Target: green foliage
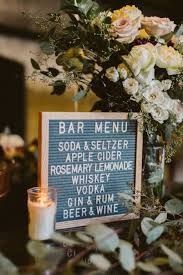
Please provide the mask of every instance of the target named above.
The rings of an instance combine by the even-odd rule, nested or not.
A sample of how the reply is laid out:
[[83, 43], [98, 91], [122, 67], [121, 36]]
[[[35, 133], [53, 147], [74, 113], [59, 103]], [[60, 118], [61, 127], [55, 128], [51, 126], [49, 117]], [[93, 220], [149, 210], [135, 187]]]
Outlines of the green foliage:
[[120, 251], [119, 256], [119, 260], [122, 266], [125, 271], [130, 272], [134, 270], [135, 268], [135, 258], [132, 244], [126, 241], [122, 240], [121, 240], [119, 245]]
[[119, 245], [119, 240], [118, 236], [115, 231], [108, 227], [104, 225], [100, 224], [91, 224], [86, 227], [86, 232], [93, 237], [96, 243], [97, 248], [102, 251], [105, 252], [114, 252]]
[[18, 269], [12, 262], [0, 253], [0, 274], [13, 275], [17, 275], [19, 274]]
[[179, 200], [181, 199], [174, 198], [176, 199], [172, 199], [166, 202], [165, 204], [165, 208], [168, 214], [169, 213], [173, 215], [181, 215], [179, 214], [183, 213], [183, 201]]

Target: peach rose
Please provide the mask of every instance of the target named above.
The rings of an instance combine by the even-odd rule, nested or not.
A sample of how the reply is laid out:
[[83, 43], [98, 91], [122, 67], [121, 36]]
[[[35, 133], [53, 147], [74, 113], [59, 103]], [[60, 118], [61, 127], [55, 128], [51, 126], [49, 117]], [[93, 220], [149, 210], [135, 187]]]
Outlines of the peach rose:
[[144, 17], [141, 22], [142, 26], [146, 31], [149, 35], [159, 36], [163, 36], [173, 31], [175, 31], [174, 30], [176, 26], [173, 21], [172, 21], [168, 18], [162, 18], [154, 16], [155, 17]]
[[128, 18], [120, 18], [122, 19], [118, 19], [113, 22], [112, 23], [112, 27], [111, 31], [114, 36], [116, 37], [117, 41], [121, 42], [122, 43], [130, 43], [134, 40], [138, 33], [138, 30], [139, 26], [135, 20], [134, 21]]

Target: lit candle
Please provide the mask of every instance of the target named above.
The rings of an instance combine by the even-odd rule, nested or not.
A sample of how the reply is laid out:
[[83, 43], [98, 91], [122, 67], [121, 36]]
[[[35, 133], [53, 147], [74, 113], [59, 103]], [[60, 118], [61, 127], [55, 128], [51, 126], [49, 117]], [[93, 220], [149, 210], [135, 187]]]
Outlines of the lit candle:
[[54, 231], [55, 218], [56, 210], [56, 193], [55, 189], [51, 188], [43, 189], [36, 187], [28, 190], [28, 201], [29, 223], [29, 229], [28, 227], [29, 235], [30, 239], [37, 240], [44, 240], [49, 239]]

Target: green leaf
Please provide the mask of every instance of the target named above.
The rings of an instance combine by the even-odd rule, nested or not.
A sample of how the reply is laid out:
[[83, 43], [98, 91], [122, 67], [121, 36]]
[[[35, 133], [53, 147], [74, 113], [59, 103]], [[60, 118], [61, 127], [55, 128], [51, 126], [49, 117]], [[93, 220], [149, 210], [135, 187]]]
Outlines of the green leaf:
[[71, 247], [76, 246], [82, 246], [82, 243], [74, 239], [68, 237], [60, 233], [56, 233], [56, 232], [52, 235], [51, 239], [55, 241], [63, 244], [63, 243]]
[[37, 64], [37, 60], [36, 62], [32, 57], [31, 59], [31, 63], [33, 68], [37, 70], [40, 70], [40, 67], [38, 63]]
[[37, 259], [42, 259], [48, 254], [49, 248], [48, 246], [41, 242], [37, 241], [29, 241], [27, 245], [28, 253], [29, 251], [30, 255]]
[[161, 272], [160, 271], [160, 269], [158, 267], [151, 263], [145, 262], [138, 262], [137, 265], [140, 269], [146, 272], [157, 273]]
[[86, 232], [93, 237], [94, 237], [95, 242], [98, 249], [104, 252], [114, 252], [118, 246], [119, 244], [119, 239], [117, 234], [114, 230], [110, 228], [105, 225], [101, 224], [91, 224], [86, 227]]
[[73, 101], [79, 101], [80, 100], [86, 95], [87, 91], [85, 90], [79, 90], [81, 91], [77, 92], [77, 94], [73, 96]]
[[180, 200], [176, 198], [174, 199], [168, 200], [165, 204], [165, 208], [167, 212], [173, 215], [180, 215], [183, 211], [183, 202]]
[[153, 229], [148, 232], [146, 241], [148, 245], [149, 244], [150, 244], [156, 240], [161, 236], [165, 229], [164, 226], [160, 225], [153, 228]]
[[167, 212], [163, 212], [159, 214], [154, 221], [155, 222], [159, 224], [160, 224], [164, 223], [167, 219]]
[[50, 55], [54, 54], [55, 50], [55, 48], [53, 44], [48, 41], [44, 41], [40, 43], [40, 47], [43, 53], [47, 54], [45, 55]]
[[169, 258], [169, 259], [173, 260], [173, 261], [178, 263], [179, 264], [183, 264], [183, 261], [181, 257], [175, 252], [166, 246], [167, 245], [161, 244], [160, 246], [163, 251]]
[[106, 271], [111, 267], [111, 263], [110, 262], [107, 258], [100, 254], [91, 254], [89, 258], [91, 263], [96, 266], [99, 270]]
[[121, 264], [121, 265], [125, 271], [130, 272], [134, 270], [135, 268], [135, 258], [133, 250], [132, 244], [126, 241], [122, 240], [120, 240], [119, 249], [120, 247], [119, 260]]
[[18, 269], [12, 262], [0, 253], [0, 274], [9, 275], [17, 275], [19, 274]]
[[153, 219], [149, 218], [150, 217], [145, 217], [141, 222], [141, 229], [145, 236], [147, 236], [149, 231], [153, 228], [152, 221], [153, 223]]

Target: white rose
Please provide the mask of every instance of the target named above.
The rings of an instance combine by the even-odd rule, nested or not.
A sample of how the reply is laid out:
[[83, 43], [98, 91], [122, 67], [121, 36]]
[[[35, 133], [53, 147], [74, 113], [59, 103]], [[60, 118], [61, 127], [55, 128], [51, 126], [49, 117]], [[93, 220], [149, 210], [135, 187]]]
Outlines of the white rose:
[[117, 82], [119, 79], [119, 74], [116, 68], [115, 67], [111, 67], [107, 69], [105, 75], [109, 80], [113, 82]]
[[148, 44], [142, 45], [134, 46], [128, 56], [123, 56], [123, 57], [130, 67], [135, 76], [138, 77], [138, 81], [142, 84], [149, 84], [154, 78], [154, 68], [156, 61], [156, 47], [155, 47], [150, 43], [146, 43]]
[[183, 104], [180, 104], [182, 103], [178, 100], [173, 100], [173, 105], [172, 112], [176, 117], [176, 122], [178, 123], [182, 123], [183, 121]]
[[154, 120], [160, 123], [161, 124], [165, 122], [163, 121], [165, 121], [169, 118], [169, 114], [167, 110], [163, 110], [162, 108], [156, 106], [150, 110], [152, 111], [150, 112]]
[[126, 92], [130, 95], [135, 95], [138, 91], [139, 85], [137, 81], [133, 78], [128, 78], [124, 81], [123, 82], [123, 86]]
[[154, 16], [152, 17], [144, 17], [141, 22], [142, 24], [142, 26], [149, 35], [158, 36], [163, 36], [170, 33], [171, 32], [173, 32], [176, 26], [172, 20], [171, 22], [169, 18], [162, 18]]
[[158, 82], [158, 85], [153, 84], [143, 89], [143, 96], [146, 100], [147, 102], [161, 106], [164, 102], [164, 93], [163, 93], [161, 88]]
[[123, 79], [123, 80], [127, 78], [128, 74], [127, 70], [125, 68], [123, 63], [121, 64], [119, 64], [117, 68], [117, 70], [121, 79]]
[[132, 100], [137, 101], [135, 102], [139, 102], [142, 98], [142, 91], [141, 87], [138, 82], [138, 81], [133, 78], [128, 78], [124, 81], [123, 82], [123, 86], [125, 90], [128, 94], [132, 96], [131, 99]]
[[172, 82], [170, 79], [165, 79], [167, 80], [164, 80], [161, 82], [163, 87], [163, 90], [166, 91], [167, 91], [171, 88]]
[[157, 54], [156, 65], [160, 68], [165, 68], [167, 71], [169, 75], [179, 74], [183, 68], [183, 58], [181, 54], [172, 47], [169, 47], [165, 45], [161, 46], [158, 46], [157, 49]]

